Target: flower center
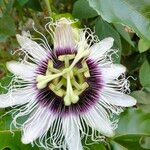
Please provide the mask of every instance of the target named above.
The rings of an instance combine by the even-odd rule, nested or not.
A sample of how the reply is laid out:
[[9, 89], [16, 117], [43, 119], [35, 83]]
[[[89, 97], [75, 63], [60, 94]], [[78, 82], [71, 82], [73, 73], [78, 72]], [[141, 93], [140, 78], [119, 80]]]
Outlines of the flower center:
[[51, 60], [48, 61], [48, 64], [47, 69], [45, 75], [38, 75], [36, 81], [37, 79], [37, 87], [38, 89], [42, 89], [48, 86], [48, 88], [52, 91], [58, 96], [63, 98], [65, 106], [69, 106], [78, 102], [79, 100], [79, 95], [86, 90], [89, 86], [85, 79], [89, 77], [90, 77], [89, 69], [85, 59], [84, 58], [89, 54], [88, 52], [90, 51], [86, 50], [81, 52], [76, 54], [70, 54], [62, 55], [58, 56], [58, 61], [59, 61], [63, 64], [61, 67], [57, 67], [56, 69], [54, 62]]

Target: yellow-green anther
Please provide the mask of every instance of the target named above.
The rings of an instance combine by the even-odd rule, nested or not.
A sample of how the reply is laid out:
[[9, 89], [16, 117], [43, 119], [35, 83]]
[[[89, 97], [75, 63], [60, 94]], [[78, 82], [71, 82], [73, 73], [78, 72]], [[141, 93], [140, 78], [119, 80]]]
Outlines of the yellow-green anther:
[[36, 79], [37, 82], [46, 81], [50, 82], [52, 80], [62, 75], [63, 75], [62, 71], [61, 73], [48, 75], [46, 76], [42, 75], [38, 75]]
[[64, 95], [65, 91], [61, 89], [58, 91], [55, 90], [55, 88], [56, 88], [54, 84], [51, 83], [49, 86], [50, 89], [56, 94], [61, 97]]
[[78, 102], [79, 100], [79, 96], [74, 93], [71, 95], [71, 102], [74, 104]]
[[89, 69], [87, 64], [84, 60], [84, 62], [82, 62], [82, 66], [84, 70], [85, 68], [84, 75], [86, 77], [90, 77]]
[[86, 71], [84, 74], [84, 75], [86, 78], [90, 77], [90, 75], [89, 71]]
[[75, 89], [74, 92], [76, 95], [80, 95], [83, 91], [87, 89], [89, 86], [85, 81], [81, 86], [80, 84], [81, 88], [79, 91], [79, 89]]
[[60, 96], [58, 97], [63, 97], [65, 92], [65, 91], [61, 89], [55, 93], [57, 94], [56, 95]]
[[48, 62], [48, 69], [51, 68], [53, 68], [53, 62], [54, 61], [50, 60]]
[[71, 54], [69, 55], [62, 55], [58, 57], [58, 60], [63, 61], [65, 61], [65, 57], [67, 56], [69, 60], [71, 60], [75, 58], [75, 54]]
[[37, 82], [37, 87], [38, 89], [42, 89], [46, 87], [48, 82], [49, 82], [54, 79], [63, 75], [65, 72], [62, 71], [61, 73], [49, 75], [47, 76], [42, 75], [38, 75], [36, 80], [38, 83]]
[[42, 89], [46, 87], [47, 86], [47, 82], [49, 81], [44, 82], [46, 81], [41, 81], [43, 82], [39, 82], [37, 85], [37, 88], [40, 89]]
[[80, 84], [77, 83], [75, 79], [74, 80], [73, 78], [72, 83], [75, 87], [76, 89], [81, 90], [82, 89]]
[[88, 68], [82, 68], [78, 70], [78, 73], [82, 73], [88, 71]]
[[89, 85], [85, 82], [84, 82], [81, 87], [82, 87], [82, 89], [83, 91], [89, 87]]

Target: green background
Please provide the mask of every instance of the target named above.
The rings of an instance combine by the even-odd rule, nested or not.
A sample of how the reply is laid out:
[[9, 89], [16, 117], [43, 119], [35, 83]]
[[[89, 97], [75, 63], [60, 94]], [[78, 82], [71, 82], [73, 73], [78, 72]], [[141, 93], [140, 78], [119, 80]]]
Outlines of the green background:
[[[12, 60], [18, 60], [18, 54], [12, 55], [12, 54], [19, 46], [16, 40], [15, 34], [19, 33], [23, 30], [30, 30], [33, 35], [38, 36], [33, 32], [32, 25], [32, 21], [33, 19], [39, 31], [46, 35], [47, 34], [44, 28], [44, 25], [47, 20], [42, 18], [51, 16], [55, 19], [62, 17], [76, 18], [80, 19], [75, 26], [80, 27], [90, 27], [100, 39], [110, 36], [115, 39], [114, 48], [118, 49], [118, 57], [113, 56], [114, 62], [124, 64], [127, 68], [127, 76], [133, 76], [129, 78], [131, 86], [131, 95], [136, 98], [138, 102], [136, 106], [133, 108], [126, 109], [120, 116], [119, 124], [116, 133], [115, 137], [106, 139], [106, 143], [99, 142], [88, 147], [92, 150], [139, 150], [150, 149], [150, 0], [76, 0], [11, 0], [0, 0], [0, 82], [2, 86], [7, 86], [11, 80], [10, 73], [6, 68], [6, 62]], [[9, 126], [12, 119], [10, 115], [6, 115], [0, 119], [0, 150], [28, 150], [32, 149], [39, 150], [39, 147], [28, 145], [23, 145], [20, 140], [21, 132], [13, 128], [14, 135], [9, 131]], [[10, 108], [0, 110], [1, 115], [5, 114]], [[8, 91], [0, 86], [0, 94]], [[50, 45], [51, 43], [51, 39], [49, 39]]]

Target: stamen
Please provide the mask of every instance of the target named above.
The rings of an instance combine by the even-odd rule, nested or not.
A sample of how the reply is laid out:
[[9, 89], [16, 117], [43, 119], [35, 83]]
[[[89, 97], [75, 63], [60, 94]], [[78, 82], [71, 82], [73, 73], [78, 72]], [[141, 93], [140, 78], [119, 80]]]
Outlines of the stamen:
[[64, 69], [65, 70], [59, 73], [45, 76], [43, 75], [38, 75], [36, 81], [38, 82], [37, 87], [38, 89], [42, 89], [46, 87], [48, 82], [49, 82], [54, 79], [59, 77], [66, 73], [66, 70]]
[[84, 76], [86, 77], [90, 77], [89, 69], [87, 64], [84, 60], [82, 63], [82, 65], [85, 71], [84, 72]]

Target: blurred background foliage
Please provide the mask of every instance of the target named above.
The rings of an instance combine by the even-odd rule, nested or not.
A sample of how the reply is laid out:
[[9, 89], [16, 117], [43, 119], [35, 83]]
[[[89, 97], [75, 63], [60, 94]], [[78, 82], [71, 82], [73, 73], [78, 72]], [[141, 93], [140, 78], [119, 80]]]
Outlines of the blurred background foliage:
[[[118, 49], [117, 57], [113, 58], [115, 62], [123, 64], [127, 67], [127, 76], [129, 76], [131, 87], [131, 95], [137, 99], [138, 102], [135, 108], [126, 109], [121, 115], [115, 137], [107, 140], [105, 143], [101, 142], [88, 146], [86, 146], [92, 150], [141, 150], [150, 149], [150, 0], [0, 0], [0, 84], [1, 82], [0, 93], [7, 92], [7, 86], [11, 80], [11, 75], [6, 68], [6, 62], [12, 60], [18, 60], [17, 50], [19, 46], [16, 40], [15, 34], [20, 33], [24, 30], [29, 30], [32, 34], [32, 21], [34, 20], [37, 29], [43, 33], [47, 34], [44, 28], [44, 24], [49, 20], [43, 18], [51, 16], [55, 19], [62, 17], [76, 18], [79, 19], [78, 23], [78, 27], [90, 27], [100, 39], [110, 36], [115, 39], [114, 48]], [[12, 119], [10, 115], [6, 115], [5, 117], [1, 117], [0, 122], [0, 150], [21, 150], [19, 149], [27, 150], [34, 149], [40, 150], [35, 146], [21, 144], [20, 140], [21, 132], [13, 128], [15, 135], [11, 134], [9, 130], [9, 125]], [[0, 112], [1, 116], [4, 114], [10, 109], [2, 109]], [[33, 32], [33, 36], [37, 36], [35, 32]], [[51, 39], [49, 39], [50, 45], [51, 43]], [[15, 51], [16, 53], [12, 55]]]

